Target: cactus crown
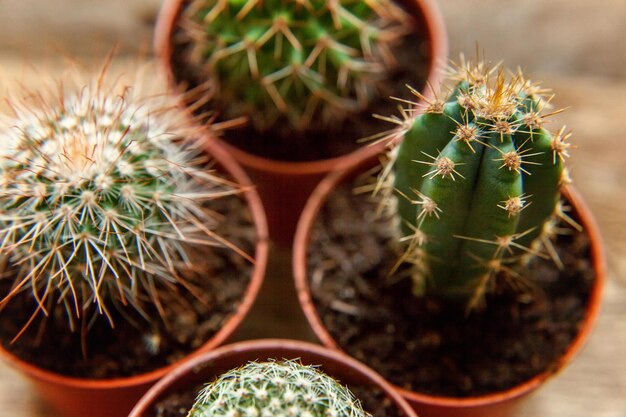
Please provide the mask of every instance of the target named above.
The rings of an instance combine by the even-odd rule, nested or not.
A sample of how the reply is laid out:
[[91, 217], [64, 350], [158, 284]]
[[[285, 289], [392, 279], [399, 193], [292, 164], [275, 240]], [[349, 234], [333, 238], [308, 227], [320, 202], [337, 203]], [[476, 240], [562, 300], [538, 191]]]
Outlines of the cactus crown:
[[[553, 134], [544, 127], [547, 118], [557, 112], [546, 113], [550, 101], [546, 91], [526, 79], [518, 72], [507, 76], [499, 65], [491, 67], [482, 63], [472, 64], [462, 59], [461, 64], [450, 71], [451, 88], [447, 97], [427, 100], [423, 112], [403, 111], [404, 118], [389, 118], [400, 126], [392, 135], [404, 135], [401, 145], [391, 152], [393, 177], [389, 182], [396, 195], [396, 211], [402, 222], [402, 227], [408, 247], [399, 263], [408, 262], [412, 266], [416, 292], [421, 293], [427, 290], [453, 298], [468, 300], [470, 307], [479, 304], [498, 272], [505, 270], [515, 275], [509, 265], [542, 252], [541, 243], [548, 245], [547, 232], [554, 229], [554, 214], [563, 214], [559, 203], [560, 187], [568, 178], [562, 164], [568, 155], [569, 136], [564, 127]], [[414, 92], [421, 100], [426, 98]]]
[[187, 417], [360, 417], [372, 417], [362, 409], [360, 403], [348, 389], [329, 376], [319, 371], [313, 366], [305, 366], [294, 360], [260, 362], [251, 362], [238, 369], [231, 370], [220, 376], [201, 391]]
[[9, 301], [19, 292], [30, 289], [38, 304], [36, 313], [44, 313], [58, 305], [64, 307], [71, 322], [95, 304], [97, 313], [106, 315], [110, 321], [109, 308], [129, 304], [138, 309], [142, 301], [150, 300], [158, 305], [158, 290], [184, 281], [186, 272], [191, 269], [192, 245], [204, 252], [209, 245], [231, 245], [213, 232], [218, 220], [205, 204], [210, 200], [239, 192], [239, 187], [203, 169], [207, 162], [198, 145], [180, 141], [190, 133], [171, 99], [157, 96], [141, 98], [129, 87], [117, 82], [107, 85], [103, 75], [74, 92], [56, 91], [45, 95], [26, 91], [24, 97], [10, 101], [11, 113], [0, 118], [0, 255], [8, 257], [10, 272], [4, 276], [14, 280], [11, 291], [0, 298], [0, 306]]
[[304, 130], [314, 117], [323, 124], [339, 121], [347, 114], [363, 108], [377, 95], [376, 84], [396, 62], [391, 49], [409, 29], [409, 17], [390, 0], [374, 0], [365, 2], [358, 0], [189, 0], [181, 19], [181, 43], [189, 45], [186, 60], [200, 71], [199, 77], [213, 82], [216, 91], [215, 98], [218, 103], [225, 103], [227, 117], [248, 116], [257, 130], [267, 130], [285, 123], [292, 129]]

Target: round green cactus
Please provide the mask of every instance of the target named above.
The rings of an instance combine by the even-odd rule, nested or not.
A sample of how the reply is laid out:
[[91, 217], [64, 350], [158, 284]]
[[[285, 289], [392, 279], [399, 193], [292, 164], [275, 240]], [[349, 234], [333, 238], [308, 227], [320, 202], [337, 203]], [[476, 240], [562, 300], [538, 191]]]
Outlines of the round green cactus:
[[538, 254], [537, 241], [550, 226], [552, 217], [559, 208], [560, 185], [567, 179], [562, 162], [568, 156], [569, 136], [563, 128], [554, 134], [545, 129], [547, 103], [542, 89], [526, 80], [520, 72], [507, 77], [499, 67], [488, 68], [485, 64], [472, 65], [464, 61], [452, 74], [453, 87], [448, 97], [431, 100], [418, 116], [406, 111], [404, 120], [396, 119], [404, 138], [400, 146], [393, 151], [393, 189], [397, 191], [397, 212], [402, 220], [404, 235], [408, 236], [409, 248], [401, 260], [413, 264], [416, 291], [420, 293], [428, 289], [449, 297], [469, 300], [471, 306], [476, 305], [493, 282], [493, 277], [526, 254]]
[[63, 305], [71, 321], [88, 310], [109, 316], [109, 308], [130, 304], [133, 308], [148, 299], [158, 303], [158, 289], [184, 282], [186, 272], [191, 268], [191, 247], [200, 248], [229, 244], [212, 231], [219, 222], [206, 204], [209, 200], [238, 192], [235, 185], [203, 169], [208, 161], [197, 145], [181, 140], [190, 132], [174, 104], [163, 97], [143, 98], [132, 93], [132, 89], [120, 83], [105, 88], [101, 77], [73, 92], [50, 93], [46, 98], [41, 93], [26, 92], [25, 97], [9, 102], [14, 114], [3, 115], [0, 123], [0, 254], [9, 261], [4, 277], [14, 280], [10, 292], [0, 296], [0, 306], [9, 301], [19, 292], [30, 290], [39, 305], [37, 313], [48, 314], [48, 309]]
[[266, 130], [286, 123], [290, 129], [305, 129], [314, 117], [316, 123], [328, 124], [342, 120], [345, 115], [363, 108], [377, 95], [376, 83], [385, 78], [387, 71], [396, 63], [391, 49], [410, 28], [410, 18], [390, 0], [333, 0], [189, 0], [181, 18], [179, 41], [187, 47], [186, 61], [200, 72], [200, 77], [213, 83], [216, 91], [215, 99], [229, 118], [247, 116], [258, 130]]
[[187, 417], [360, 417], [372, 417], [362, 409], [361, 404], [347, 388], [312, 366], [305, 366], [295, 361], [284, 360], [258, 363], [253, 361], [240, 368], [229, 371], [220, 376], [202, 390]]

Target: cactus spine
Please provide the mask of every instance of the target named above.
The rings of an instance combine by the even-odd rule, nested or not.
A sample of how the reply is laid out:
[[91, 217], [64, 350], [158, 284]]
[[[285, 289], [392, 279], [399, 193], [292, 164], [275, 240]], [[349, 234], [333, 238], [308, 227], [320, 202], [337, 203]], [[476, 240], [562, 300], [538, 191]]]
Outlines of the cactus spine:
[[564, 128], [554, 134], [545, 129], [547, 101], [544, 96], [545, 91], [523, 78], [521, 73], [506, 76], [499, 66], [489, 68], [482, 63], [475, 65], [463, 61], [451, 76], [455, 84], [447, 98], [431, 100], [422, 114], [399, 121], [404, 139], [393, 155], [394, 187], [397, 192], [397, 213], [402, 218], [404, 234], [411, 236], [409, 248], [401, 260], [413, 264], [416, 292], [430, 290], [448, 297], [467, 300], [472, 307], [481, 301], [494, 276], [523, 253], [536, 253], [535, 242], [558, 207], [560, 185], [566, 177], [562, 161], [568, 156], [568, 137]]
[[240, 368], [229, 371], [219, 377], [202, 390], [187, 417], [361, 417], [372, 417], [364, 411], [360, 403], [348, 389], [330, 377], [311, 366], [305, 366], [295, 361], [284, 360], [279, 362], [274, 361], [261, 363], [251, 362]]
[[361, 109], [377, 96], [376, 83], [385, 78], [387, 70], [396, 63], [391, 49], [410, 28], [409, 17], [390, 0], [375, 0], [364, 2], [357, 0], [190, 0], [182, 15], [180, 44], [187, 45], [186, 61], [199, 71], [198, 78], [212, 82], [216, 90], [215, 99], [226, 111], [226, 117], [248, 116], [257, 130], [267, 130], [285, 123], [292, 129], [304, 130], [315, 116], [324, 124], [340, 121], [345, 114]]
[[[5, 278], [14, 280], [10, 292], [0, 296], [0, 307], [10, 301], [19, 292], [30, 290], [39, 305], [35, 314], [46, 314], [58, 306], [64, 308], [71, 323], [88, 311], [105, 315], [111, 320], [109, 308], [130, 305], [138, 310], [149, 299], [159, 307], [159, 292], [178, 283], [185, 285], [185, 276], [192, 268], [192, 254], [215, 245], [231, 245], [213, 231], [218, 223], [207, 204], [210, 200], [239, 192], [235, 185], [203, 169], [207, 161], [197, 144], [181, 141], [193, 131], [186, 127], [174, 101], [161, 96], [143, 97], [119, 82], [109, 83], [103, 72], [100, 77], [73, 92], [59, 91], [44, 93], [24, 91], [24, 97], [10, 101], [11, 113], [0, 118], [0, 255], [9, 259], [9, 271], [5, 271]], [[58, 85], [68, 85], [67, 79]]]

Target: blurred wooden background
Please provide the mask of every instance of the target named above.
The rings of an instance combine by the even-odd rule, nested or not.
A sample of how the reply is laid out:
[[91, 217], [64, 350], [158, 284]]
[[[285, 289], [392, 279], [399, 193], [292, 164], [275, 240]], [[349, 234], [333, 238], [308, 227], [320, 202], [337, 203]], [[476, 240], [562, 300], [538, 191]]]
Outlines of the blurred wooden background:
[[[601, 317], [589, 343], [574, 363], [537, 393], [519, 413], [519, 417], [626, 417], [626, 162], [626, 32], [626, 3], [622, 0], [439, 0], [450, 35], [451, 57], [457, 57], [460, 51], [473, 57], [476, 43], [486, 52], [487, 58], [497, 61], [502, 59], [508, 67], [522, 66], [533, 80], [541, 80], [557, 94], [555, 105], [570, 109], [556, 118], [574, 131], [573, 141], [576, 145], [570, 165], [575, 183], [593, 210], [604, 234], [609, 264], [609, 278]], [[150, 53], [152, 27], [160, 0], [0, 0], [0, 95], [10, 90], [17, 80], [33, 86], [41, 82], [39, 74], [57, 74], [62, 72], [64, 57], [73, 56], [86, 63], [99, 63], [114, 44], [120, 46], [117, 65], [122, 66], [142, 53]], [[288, 250], [274, 247], [268, 279], [261, 298], [255, 307], [255, 312], [273, 317], [268, 327], [260, 329], [248, 320], [238, 338], [290, 335], [311, 338], [303, 327], [297, 335], [282, 318], [294, 304], [271, 291], [279, 287], [288, 288], [292, 285]], [[26, 382], [4, 364], [0, 364], [0, 417], [58, 417], [42, 403]]]

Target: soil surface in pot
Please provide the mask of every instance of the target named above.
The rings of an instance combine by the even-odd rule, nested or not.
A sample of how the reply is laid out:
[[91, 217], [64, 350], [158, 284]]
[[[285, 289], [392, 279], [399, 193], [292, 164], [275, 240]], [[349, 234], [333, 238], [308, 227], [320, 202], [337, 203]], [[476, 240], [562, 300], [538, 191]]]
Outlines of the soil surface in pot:
[[559, 236], [555, 246], [565, 267], [560, 272], [551, 260], [533, 260], [524, 276], [532, 278], [513, 280], [502, 275], [497, 277], [495, 291], [487, 297], [485, 310], [466, 315], [463, 311], [449, 308], [440, 300], [413, 297], [410, 279], [402, 276], [402, 269], [391, 278], [389, 273], [400, 252], [391, 220], [375, 215], [379, 204], [368, 195], [356, 195], [346, 184], [332, 195], [322, 209], [314, 228], [309, 249], [308, 271], [314, 304], [328, 331], [344, 351], [368, 364], [396, 385], [416, 392], [457, 397], [473, 396], [500, 391], [516, 385], [554, 366], [555, 360], [564, 352], [578, 332], [595, 275], [590, 261], [589, 242], [586, 234], [570, 230], [571, 234]]
[[[412, 100], [418, 99], [407, 90], [406, 85], [410, 85], [418, 90], [422, 89], [428, 76], [431, 52], [420, 23], [417, 22], [415, 33], [406, 36], [403, 41], [393, 49], [398, 64], [389, 75], [387, 82], [381, 84], [379, 98], [364, 110], [351, 116], [333, 128], [323, 129], [317, 128], [317, 123], [311, 122], [309, 129], [301, 133], [288, 129], [260, 132], [249, 126], [226, 131], [222, 139], [236, 147], [252, 154], [274, 160], [291, 161], [297, 162], [322, 160], [346, 154], [367, 145], [358, 140], [390, 129], [392, 124], [373, 118], [372, 113], [385, 116], [396, 115], [398, 102], [388, 99], [392, 96]], [[203, 78], [198, 69], [190, 67], [184, 59], [189, 47], [180, 40], [176, 31], [173, 38], [174, 49], [171, 61], [172, 71], [178, 83], [189, 86], [188, 90], [192, 90], [203, 83]], [[205, 105], [198, 113], [209, 114], [229, 105], [215, 100]], [[275, 124], [282, 127], [287, 126], [286, 122]]]
[[[0, 311], [0, 340], [4, 348], [24, 360], [46, 369], [69, 376], [99, 379], [135, 375], [159, 368], [181, 359], [199, 347], [217, 332], [237, 308], [249, 283], [252, 267], [251, 263], [229, 248], [211, 248], [210, 256], [197, 254], [192, 260], [197, 268], [188, 278], [189, 284], [195, 287], [194, 294], [180, 286], [159, 292], [163, 310], [161, 315], [152, 304], [140, 302], [150, 322], [129, 307], [122, 314], [119, 309], [111, 308], [114, 330], [102, 315], [92, 323], [81, 323], [88, 327], [85, 340], [81, 340], [80, 322], [76, 331], [71, 331], [63, 308], [58, 308], [45, 320], [38, 318], [14, 344], [10, 344], [36, 309], [36, 304], [29, 291], [19, 294]], [[227, 221], [221, 222], [216, 231], [250, 255], [254, 254], [256, 236], [250, 213], [241, 197], [233, 196], [211, 201], [211, 207], [220, 216], [225, 216]], [[6, 294], [10, 287], [10, 279], [0, 279], [0, 294]]]
[[[197, 393], [202, 389], [203, 385], [199, 385], [191, 390], [180, 390], [171, 392], [154, 404], [143, 417], [186, 417], [194, 402]], [[369, 412], [372, 417], [401, 417], [405, 415], [402, 411], [397, 408], [391, 399], [388, 398], [382, 390], [377, 387], [356, 385], [357, 386], [348, 386], [353, 393], [361, 402], [365, 411]]]

